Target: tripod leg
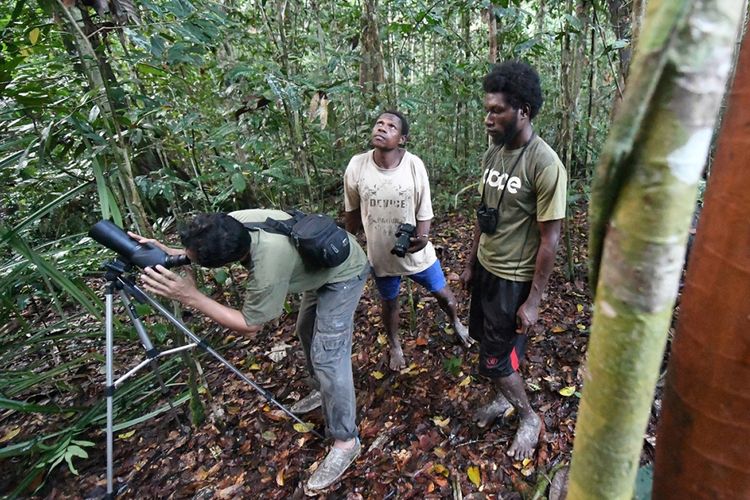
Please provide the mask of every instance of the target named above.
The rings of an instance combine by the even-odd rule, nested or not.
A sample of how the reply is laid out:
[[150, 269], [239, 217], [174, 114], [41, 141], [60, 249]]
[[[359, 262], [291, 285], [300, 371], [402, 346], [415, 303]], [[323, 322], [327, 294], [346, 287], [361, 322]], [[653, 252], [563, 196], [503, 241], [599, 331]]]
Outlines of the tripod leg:
[[105, 370], [106, 384], [105, 388], [107, 415], [106, 418], [106, 450], [107, 470], [106, 474], [107, 488], [107, 498], [110, 499], [114, 498], [113, 487], [113, 398], [114, 394], [113, 373], [113, 291], [111, 286], [107, 288], [106, 297], [105, 342]]
[[153, 345], [134, 306], [128, 296], [124, 291], [120, 290], [119, 295], [125, 306], [126, 311], [134, 326], [150, 361], [150, 366], [160, 386], [161, 393], [166, 397], [171, 412], [174, 419], [179, 423], [174, 412], [175, 409], [170, 398], [167, 397], [169, 392], [161, 376], [159, 369], [159, 364], [157, 359], [159, 352]]
[[[138, 286], [131, 282], [123, 283], [127, 286], [135, 298], [146, 302], [159, 312], [184, 334], [196, 343], [200, 347], [210, 354], [236, 375], [256, 390], [269, 402], [273, 404], [294, 420], [306, 427], [306, 423], [300, 419], [293, 413], [283, 405], [274, 399], [273, 395], [258, 385], [207, 344], [204, 340], [197, 336], [180, 321], [171, 314], [165, 307], [141, 290]], [[309, 431], [318, 438], [324, 439], [322, 435], [314, 430]]]

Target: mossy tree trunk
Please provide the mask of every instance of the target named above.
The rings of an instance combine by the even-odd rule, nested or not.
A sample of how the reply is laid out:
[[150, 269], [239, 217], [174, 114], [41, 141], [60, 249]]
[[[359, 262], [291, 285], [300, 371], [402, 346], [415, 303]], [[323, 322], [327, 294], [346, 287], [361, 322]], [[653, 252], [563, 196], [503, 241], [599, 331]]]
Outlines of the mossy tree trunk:
[[575, 440], [568, 499], [632, 499], [635, 476], [684, 259], [685, 245], [695, 202], [697, 184], [705, 162], [718, 112], [733, 60], [732, 54], [744, 5], [742, 0], [681, 1], [651, 0], [631, 68], [625, 97], [600, 159], [592, 192], [590, 254], [596, 297], [591, 339]]
[[748, 428], [750, 424], [750, 326], [748, 299], [750, 295], [750, 180], [744, 155], [750, 136], [750, 38], [745, 36], [737, 63], [737, 71], [722, 126], [696, 239], [691, 251], [686, 280], [682, 295], [678, 327], [672, 346], [661, 416], [658, 429], [653, 494], [658, 499], [711, 498], [750, 498], [750, 463], [748, 459]]

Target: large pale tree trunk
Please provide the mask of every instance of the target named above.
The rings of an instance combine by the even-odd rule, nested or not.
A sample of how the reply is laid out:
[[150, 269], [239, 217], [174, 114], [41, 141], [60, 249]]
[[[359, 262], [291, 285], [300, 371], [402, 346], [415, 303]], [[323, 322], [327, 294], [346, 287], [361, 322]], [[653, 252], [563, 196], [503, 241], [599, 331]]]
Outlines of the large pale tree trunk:
[[737, 72], [722, 127], [696, 240], [692, 249], [680, 307], [679, 322], [672, 348], [657, 438], [655, 473], [653, 489], [655, 499], [709, 498], [714, 499], [750, 498], [750, 464], [748, 457], [750, 422], [750, 296], [750, 178], [744, 153], [750, 141], [750, 37], [745, 36], [737, 64]]
[[635, 476], [681, 272], [698, 182], [709, 149], [712, 133], [733, 59], [732, 55], [744, 1], [717, 0], [696, 2], [668, 0], [651, 0], [632, 66], [624, 101], [602, 154], [592, 195], [591, 241], [592, 275], [597, 276], [595, 310], [575, 440], [568, 499], [632, 499]]

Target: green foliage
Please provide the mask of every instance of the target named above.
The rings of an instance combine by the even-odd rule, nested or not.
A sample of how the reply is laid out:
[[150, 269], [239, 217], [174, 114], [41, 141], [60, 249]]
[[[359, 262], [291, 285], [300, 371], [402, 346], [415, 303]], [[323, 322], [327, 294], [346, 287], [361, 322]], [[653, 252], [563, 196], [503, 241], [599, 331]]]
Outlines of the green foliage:
[[[16, 493], [37, 481], [38, 474], [65, 462], [73, 472], [76, 458], [82, 458], [92, 429], [102, 424], [103, 408], [98, 402], [84, 408], [68, 403], [77, 397], [75, 375], [102, 363], [101, 312], [99, 265], [112, 255], [84, 235], [101, 217], [162, 237], [173, 233], [175, 221], [193, 212], [291, 206], [335, 213], [342, 211], [341, 176], [351, 156], [367, 148], [373, 120], [384, 108], [399, 108], [411, 122], [409, 149], [422, 158], [430, 171], [434, 208], [442, 213], [472, 204], [481, 155], [486, 145], [480, 80], [488, 70], [485, 8], [497, 19], [499, 52], [504, 57], [524, 58], [540, 69], [547, 103], [535, 123], [536, 131], [555, 147], [562, 113], [577, 113], [574, 158], [593, 160], [606, 132], [612, 88], [607, 56], [590, 61], [600, 71], [590, 92], [596, 103], [594, 115], [584, 119], [581, 111], [560, 109], [559, 61], [561, 33], [577, 33], [585, 41], [584, 23], [561, 2], [547, 7], [547, 15], [538, 17], [535, 3], [512, 0], [489, 2], [394, 0], [379, 3], [378, 12], [385, 76], [374, 96], [362, 91], [359, 80], [364, 47], [360, 4], [348, 2], [276, 2], [210, 2], [203, 0], [144, 0], [132, 3], [127, 22], [75, 8], [64, 11], [57, 0], [16, 0], [0, 7], [0, 165], [3, 175], [0, 203], [0, 313], [6, 320], [0, 335], [0, 407], [13, 412], [53, 415], [60, 430], [1, 448], [0, 457], [24, 455], [31, 467]], [[118, 416], [138, 423], [158, 398], [148, 375], [127, 383], [122, 394], [138, 394], [139, 398], [116, 397]], [[213, 278], [222, 288], [237, 287], [228, 274], [219, 272]], [[167, 328], [152, 327], [156, 342], [170, 342]], [[603, 50], [616, 51], [624, 42], [609, 34]], [[117, 338], [134, 338], [131, 329], [116, 325]], [[446, 371], [456, 375], [460, 359], [446, 360]], [[198, 420], [202, 411], [187, 391], [180, 400], [190, 400]], [[172, 376], [181, 369], [177, 362], [163, 364]], [[61, 351], [53, 357], [48, 350], [59, 344]], [[586, 193], [587, 178], [582, 178], [580, 192]], [[147, 220], [139, 220], [139, 204]], [[41, 404], [47, 393], [56, 397]]]
[[461, 371], [461, 366], [462, 362], [461, 358], [457, 357], [453, 357], [444, 359], [443, 363], [445, 371], [451, 375], [457, 377]]

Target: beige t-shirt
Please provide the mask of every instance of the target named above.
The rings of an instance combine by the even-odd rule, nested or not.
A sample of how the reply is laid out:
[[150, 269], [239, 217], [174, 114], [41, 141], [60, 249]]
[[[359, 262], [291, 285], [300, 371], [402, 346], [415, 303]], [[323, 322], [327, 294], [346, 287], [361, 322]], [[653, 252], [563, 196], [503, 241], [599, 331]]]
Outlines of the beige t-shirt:
[[373, 160], [374, 149], [355, 156], [350, 160], [345, 173], [344, 180], [345, 211], [350, 212], [360, 208], [362, 221], [367, 241], [367, 255], [376, 277], [409, 275], [423, 271], [433, 264], [437, 259], [434, 248], [429, 241], [425, 248], [415, 253], [407, 253], [402, 259], [390, 253], [396, 241], [395, 234], [400, 223], [408, 223], [416, 226], [417, 221], [431, 220], [433, 216], [430, 194], [429, 179], [423, 162], [416, 156], [406, 151], [398, 166], [391, 169], [382, 169]]
[[484, 192], [484, 202], [489, 207], [496, 208], [504, 189], [505, 193], [500, 204], [497, 229], [493, 235], [482, 234], [479, 242], [478, 259], [484, 268], [499, 277], [513, 281], [532, 281], [534, 274], [537, 251], [541, 240], [538, 223], [565, 218], [566, 204], [567, 174], [561, 161], [552, 148], [536, 135], [529, 144], [526, 152], [522, 154], [522, 148], [506, 151], [502, 146], [490, 145], [483, 158], [483, 173], [479, 188], [480, 193]]

